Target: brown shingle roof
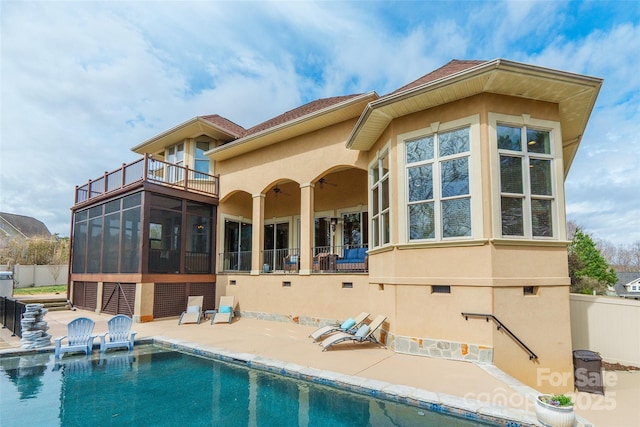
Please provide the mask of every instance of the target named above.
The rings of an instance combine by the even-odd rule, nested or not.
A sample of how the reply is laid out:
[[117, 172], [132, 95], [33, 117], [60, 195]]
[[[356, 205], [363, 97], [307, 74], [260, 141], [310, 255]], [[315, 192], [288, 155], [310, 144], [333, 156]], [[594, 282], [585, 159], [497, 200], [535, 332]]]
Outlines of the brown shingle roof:
[[[302, 117], [320, 110], [361, 95], [362, 94], [353, 94], [351, 95], [339, 96], [320, 99], [313, 101], [279, 115], [252, 127], [246, 130], [240, 126], [218, 115], [203, 116], [201, 117], [231, 132], [240, 138], [255, 134]], [[487, 62], [478, 60], [453, 60], [443, 66], [408, 84], [390, 93], [389, 95], [406, 90], [437, 79], [448, 76], [472, 67]]]
[[[37, 237], [50, 237], [51, 234], [45, 224], [34, 218], [26, 216], [1, 212], [0, 213], [0, 218], [5, 221], [21, 233], [28, 238]], [[8, 229], [7, 231], [12, 234]]]
[[201, 116], [202, 119], [206, 120], [219, 127], [238, 137], [244, 134], [246, 131], [243, 127], [217, 114], [212, 115]]
[[277, 126], [281, 124], [289, 122], [304, 116], [315, 112], [347, 100], [360, 95], [361, 94], [351, 94], [353, 95], [339, 96], [320, 99], [310, 102], [259, 124], [247, 130], [243, 136], [251, 135]]
[[475, 60], [453, 60], [437, 69], [402, 87], [397, 89], [388, 95], [394, 94], [423, 84], [448, 76], [484, 63], [487, 61]]

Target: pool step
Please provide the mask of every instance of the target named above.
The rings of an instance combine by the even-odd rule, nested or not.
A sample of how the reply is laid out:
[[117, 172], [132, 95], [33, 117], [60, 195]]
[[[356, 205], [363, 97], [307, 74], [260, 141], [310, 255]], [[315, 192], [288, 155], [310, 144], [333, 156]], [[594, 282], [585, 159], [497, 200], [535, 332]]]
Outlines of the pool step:
[[67, 302], [66, 298], [62, 297], [60, 298], [42, 298], [40, 299], [36, 298], [32, 298], [21, 300], [19, 300], [23, 303], [28, 304], [43, 304], [45, 309], [46, 307], [50, 311], [56, 311], [69, 310], [69, 306]]

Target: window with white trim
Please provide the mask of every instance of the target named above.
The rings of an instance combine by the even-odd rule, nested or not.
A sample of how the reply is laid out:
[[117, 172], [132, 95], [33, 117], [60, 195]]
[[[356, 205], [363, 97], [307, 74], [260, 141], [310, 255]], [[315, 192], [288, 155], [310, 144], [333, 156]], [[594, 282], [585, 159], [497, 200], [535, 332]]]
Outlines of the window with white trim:
[[554, 190], [552, 137], [549, 130], [537, 129], [526, 126], [515, 126], [507, 124], [496, 124], [500, 177], [500, 204], [501, 232], [503, 237], [554, 237], [554, 207], [555, 199]]
[[[205, 156], [205, 152], [209, 150], [210, 142], [202, 141], [198, 141], [195, 143], [194, 168], [196, 172], [201, 172], [205, 174], [210, 174], [210, 165], [209, 158]], [[204, 175], [196, 173], [196, 179], [206, 179], [208, 175]]]
[[169, 182], [177, 182], [182, 181], [183, 177], [184, 157], [184, 143], [179, 143], [166, 149], [166, 162], [180, 167], [167, 166], [167, 176]]
[[371, 184], [370, 190], [371, 210], [371, 224], [372, 246], [377, 247], [390, 243], [390, 217], [389, 176], [389, 152], [384, 150], [370, 168]]
[[415, 139], [405, 141], [405, 155], [408, 233], [409, 241], [430, 240], [438, 240], [450, 238], [467, 237], [472, 235], [470, 172], [470, 127], [465, 127], [443, 132], [438, 132]]

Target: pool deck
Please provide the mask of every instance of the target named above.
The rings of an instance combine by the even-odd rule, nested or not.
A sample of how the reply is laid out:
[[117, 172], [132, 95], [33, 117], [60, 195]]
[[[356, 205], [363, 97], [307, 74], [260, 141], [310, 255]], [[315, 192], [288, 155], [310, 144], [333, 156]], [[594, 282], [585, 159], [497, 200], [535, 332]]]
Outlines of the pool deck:
[[[296, 370], [330, 379], [338, 379], [338, 383], [361, 384], [375, 389], [415, 395], [430, 401], [436, 401], [449, 408], [454, 408], [516, 420], [524, 425], [537, 425], [534, 409], [535, 390], [522, 384], [492, 365], [401, 354], [370, 343], [356, 344], [339, 344], [325, 352], [307, 336], [315, 327], [288, 323], [238, 318], [231, 324], [210, 324], [208, 320], [197, 324], [177, 324], [176, 318], [133, 325], [137, 332], [136, 339], [155, 338], [174, 345], [183, 346], [200, 351], [227, 354], [247, 360], [266, 361], [274, 366], [283, 366], [289, 371]], [[605, 396], [580, 392], [573, 394], [579, 426], [623, 427], [640, 425], [640, 371], [617, 371], [605, 373]], [[50, 311], [45, 317], [52, 337], [66, 335], [66, 324], [78, 316], [89, 317], [96, 322], [94, 333], [107, 331], [107, 322], [112, 316], [83, 310], [71, 311]], [[0, 354], [19, 352], [20, 342], [19, 337], [12, 337], [8, 329], [0, 329]], [[96, 338], [94, 352], [99, 342]]]

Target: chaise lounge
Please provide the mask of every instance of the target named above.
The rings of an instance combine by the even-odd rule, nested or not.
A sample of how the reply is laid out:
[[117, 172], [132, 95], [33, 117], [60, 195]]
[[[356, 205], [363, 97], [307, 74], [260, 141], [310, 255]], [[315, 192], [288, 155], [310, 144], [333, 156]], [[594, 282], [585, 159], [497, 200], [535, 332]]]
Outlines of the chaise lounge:
[[187, 309], [181, 315], [178, 324], [187, 323], [195, 323], [199, 324], [203, 315], [203, 311], [202, 310], [204, 298], [203, 296], [188, 296]]
[[369, 313], [363, 312], [354, 318], [350, 318], [346, 320], [340, 325], [329, 325], [321, 327], [312, 332], [309, 336], [315, 341], [317, 341], [324, 336], [336, 332], [343, 332], [348, 333], [355, 334], [357, 330], [368, 317]]
[[383, 324], [386, 319], [386, 316], [379, 315], [368, 325], [366, 324], [360, 327], [355, 334], [344, 333], [344, 332], [337, 333], [328, 337], [322, 341], [323, 351], [325, 351], [334, 345], [346, 341], [350, 341], [358, 343], [367, 342], [371, 342], [386, 347], [377, 340], [373, 334], [374, 334], [379, 327]]
[[211, 324], [218, 323], [231, 323], [234, 315], [234, 309], [235, 303], [234, 296], [222, 296], [220, 299], [220, 303], [217, 312], [212, 315]]

